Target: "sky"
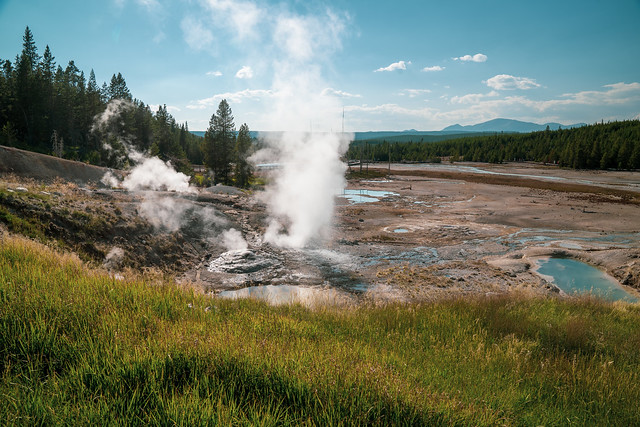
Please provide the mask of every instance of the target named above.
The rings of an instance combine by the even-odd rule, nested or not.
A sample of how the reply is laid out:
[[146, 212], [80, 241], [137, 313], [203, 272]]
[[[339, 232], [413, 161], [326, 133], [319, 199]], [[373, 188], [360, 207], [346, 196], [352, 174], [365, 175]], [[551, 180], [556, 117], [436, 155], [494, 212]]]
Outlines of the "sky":
[[[416, 130], [440, 130], [452, 124], [470, 125], [501, 117], [538, 123], [557, 122], [565, 125], [640, 118], [640, 0], [471, 1], [345, 0], [311, 1], [293, 0], [104, 0], [100, 1], [0, 0], [0, 59], [14, 60], [21, 50], [25, 26], [31, 27], [40, 55], [47, 44], [63, 69], [71, 59], [87, 76], [93, 68], [99, 84], [121, 72], [133, 96], [156, 108], [163, 103], [179, 123], [187, 122], [190, 130], [205, 130], [221, 99], [226, 99], [233, 110], [236, 126], [246, 122], [251, 130], [278, 130], [295, 125], [315, 131], [335, 131]], [[297, 123], [293, 113], [284, 123], [273, 116], [273, 104], [281, 105], [298, 96], [291, 109], [308, 108]]]

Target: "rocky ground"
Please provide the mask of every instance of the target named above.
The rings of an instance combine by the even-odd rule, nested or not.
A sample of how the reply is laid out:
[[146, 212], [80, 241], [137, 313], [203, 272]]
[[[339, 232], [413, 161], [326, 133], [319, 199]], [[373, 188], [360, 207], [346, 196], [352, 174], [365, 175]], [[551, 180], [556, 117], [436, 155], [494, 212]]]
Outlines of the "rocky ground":
[[[253, 194], [226, 187], [215, 187], [182, 194], [165, 192], [131, 192], [107, 188], [93, 181], [37, 180], [5, 171], [0, 177], [0, 226], [72, 251], [118, 275], [131, 270], [153, 270], [174, 275], [179, 282], [188, 283], [212, 293], [266, 285], [293, 285], [333, 290], [357, 299], [417, 301], [474, 294], [491, 294], [519, 291], [539, 294], [558, 293], [558, 289], [535, 272], [537, 258], [562, 255], [582, 260], [604, 269], [633, 292], [640, 286], [640, 172], [578, 172], [549, 167], [517, 164], [504, 166], [488, 165], [438, 166], [392, 165], [390, 174], [385, 170], [349, 181], [348, 189], [364, 191], [359, 204], [339, 196], [331, 238], [301, 250], [279, 248], [262, 242], [266, 218], [265, 206]], [[246, 241], [231, 247], [226, 232], [237, 229]], [[376, 201], [367, 197], [367, 190], [388, 192]]]

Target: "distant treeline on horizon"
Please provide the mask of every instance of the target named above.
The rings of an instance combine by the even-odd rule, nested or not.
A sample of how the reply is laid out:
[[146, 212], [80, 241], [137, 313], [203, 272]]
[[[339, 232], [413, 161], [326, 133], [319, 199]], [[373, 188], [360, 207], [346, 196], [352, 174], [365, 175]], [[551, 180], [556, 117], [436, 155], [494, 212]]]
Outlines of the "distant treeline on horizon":
[[419, 162], [464, 161], [499, 163], [518, 161], [529, 161], [549, 163], [577, 169], [618, 169], [625, 170], [640, 169], [640, 120], [629, 120], [595, 124], [570, 129], [548, 130], [526, 133], [495, 133], [480, 135], [458, 135], [445, 141], [425, 142], [423, 135], [416, 135], [412, 141], [404, 142], [396, 142], [384, 139], [352, 142], [347, 154], [348, 159], [366, 161]]

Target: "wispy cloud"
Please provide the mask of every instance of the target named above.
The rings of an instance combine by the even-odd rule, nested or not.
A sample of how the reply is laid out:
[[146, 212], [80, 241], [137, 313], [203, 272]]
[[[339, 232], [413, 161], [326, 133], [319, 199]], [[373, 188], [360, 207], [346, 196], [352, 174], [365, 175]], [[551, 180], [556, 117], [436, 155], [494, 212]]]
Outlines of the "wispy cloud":
[[181, 27], [184, 39], [191, 49], [198, 50], [204, 49], [210, 46], [214, 40], [213, 32], [199, 20], [193, 17], [187, 16], [181, 22]]
[[640, 109], [640, 83], [621, 83], [604, 85], [600, 90], [583, 91], [565, 94], [554, 99], [534, 100], [524, 96], [511, 96], [501, 97], [501, 92], [493, 91], [486, 94], [469, 94], [450, 98], [450, 104], [454, 108], [408, 108], [401, 105], [393, 104], [350, 106], [345, 108], [365, 129], [380, 120], [376, 117], [383, 114], [391, 115], [396, 123], [402, 123], [406, 126], [412, 126], [416, 118], [421, 119], [424, 126], [434, 129], [455, 123], [468, 124], [478, 123], [500, 117], [506, 117], [538, 122], [551, 121], [563, 121], [568, 122], [598, 120], [603, 117], [615, 117], [618, 110], [636, 105]]
[[210, 14], [213, 21], [219, 25], [229, 28], [238, 40], [243, 40], [253, 37], [257, 34], [257, 28], [265, 13], [255, 2], [249, 1], [225, 0], [200, 0], [200, 2]]
[[361, 95], [357, 94], [352, 94], [341, 90], [337, 90], [332, 88], [325, 88], [321, 93], [322, 96], [333, 96], [343, 98], [361, 98]]
[[473, 93], [460, 96], [455, 96], [450, 99], [451, 104], [474, 104], [480, 102], [484, 99], [499, 96], [499, 93], [495, 91], [490, 92], [486, 94]]
[[487, 56], [481, 53], [478, 53], [474, 55], [468, 55], [468, 54], [463, 56], [452, 58], [457, 61], [459, 61], [457, 60], [464, 62], [474, 62], [479, 63], [486, 62], [488, 58]]
[[437, 66], [427, 66], [422, 69], [423, 72], [433, 72], [442, 71], [447, 67]]
[[411, 64], [411, 61], [406, 62], [402, 60], [397, 62], [393, 63], [386, 67], [382, 67], [375, 70], [373, 71], [376, 72], [388, 72], [396, 70], [406, 70], [407, 66]]
[[156, 0], [136, 0], [136, 2], [140, 5], [145, 7], [151, 10], [160, 7], [160, 3]]
[[431, 93], [431, 90], [427, 89], [405, 89], [401, 91], [400, 90], [399, 95], [404, 96], [408, 96], [412, 98], [419, 96], [424, 95]]
[[240, 103], [246, 99], [260, 100], [260, 99], [273, 96], [273, 91], [261, 89], [246, 89], [238, 92], [228, 92], [215, 95], [211, 97], [191, 102], [186, 108], [191, 109], [205, 109], [215, 107], [220, 100], [224, 99], [234, 103]]
[[619, 83], [611, 84], [603, 86], [606, 90], [596, 91], [584, 91], [573, 94], [563, 94], [561, 99], [557, 100], [541, 101], [540, 104], [543, 108], [549, 108], [564, 105], [587, 105], [591, 106], [608, 105], [621, 105], [640, 101], [640, 83], [636, 82], [627, 84], [619, 81]]
[[217, 70], [213, 71], [210, 71], [205, 74], [208, 76], [215, 77], [219, 77], [223, 75], [221, 71]]
[[392, 114], [426, 118], [433, 114], [436, 110], [429, 108], [413, 109], [404, 107], [397, 104], [390, 103], [374, 106], [365, 105], [357, 106], [346, 106], [344, 111], [351, 112], [361, 112], [377, 114]]
[[496, 90], [512, 90], [517, 89], [526, 90], [542, 86], [536, 82], [535, 79], [524, 77], [516, 77], [511, 75], [501, 74], [502, 75], [497, 75], [483, 82], [488, 86]]
[[160, 43], [166, 39], [166, 34], [162, 31], [158, 31], [154, 37], [152, 38], [153, 42], [157, 44]]
[[241, 79], [249, 79], [253, 78], [253, 71], [251, 67], [249, 66], [243, 66], [235, 75], [236, 78]]

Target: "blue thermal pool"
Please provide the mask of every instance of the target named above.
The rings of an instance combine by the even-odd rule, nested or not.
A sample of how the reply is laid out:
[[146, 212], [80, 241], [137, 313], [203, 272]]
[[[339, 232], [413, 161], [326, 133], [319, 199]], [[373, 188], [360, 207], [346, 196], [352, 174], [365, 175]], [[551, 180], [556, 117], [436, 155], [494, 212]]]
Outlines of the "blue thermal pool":
[[561, 258], [549, 258], [538, 261], [538, 273], [543, 275], [552, 277], [554, 283], [562, 290], [568, 294], [581, 294], [590, 293], [595, 296], [601, 297], [608, 300], [615, 301], [637, 302], [639, 299], [631, 295], [624, 290], [621, 285], [608, 275], [594, 267], [582, 262], [573, 259]]
[[369, 190], [363, 189], [346, 189], [338, 196], [348, 199], [352, 204], [365, 203], [376, 202], [383, 198], [393, 196], [398, 196], [398, 193], [393, 192], [389, 191]]

